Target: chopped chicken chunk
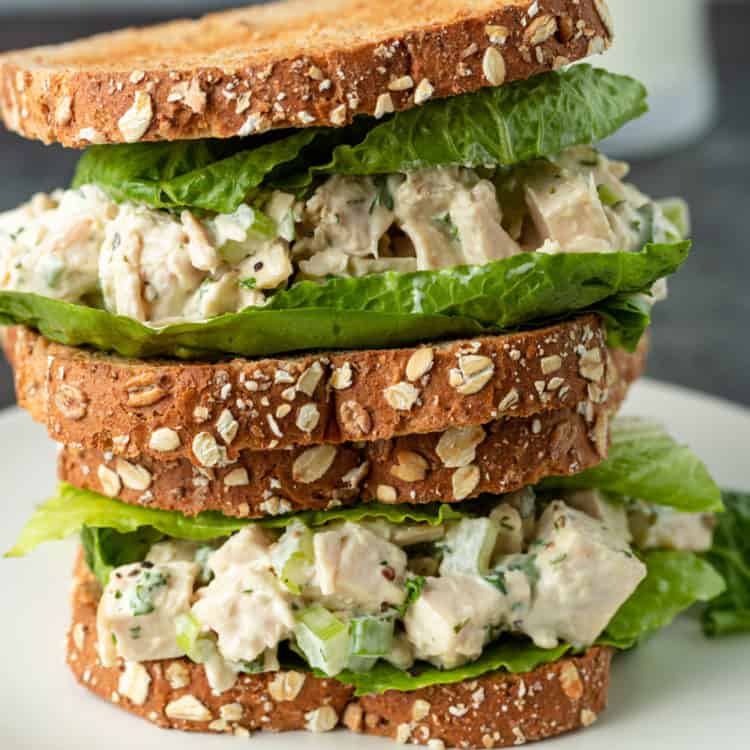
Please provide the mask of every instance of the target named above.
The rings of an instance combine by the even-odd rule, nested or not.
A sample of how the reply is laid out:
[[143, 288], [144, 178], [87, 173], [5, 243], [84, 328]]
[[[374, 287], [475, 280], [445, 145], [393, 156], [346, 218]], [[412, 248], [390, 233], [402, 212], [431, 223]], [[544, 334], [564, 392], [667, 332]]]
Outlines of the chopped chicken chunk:
[[99, 654], [103, 664], [111, 666], [118, 656], [130, 661], [138, 661], [178, 657], [183, 653], [176, 643], [175, 616], [189, 611], [193, 588], [200, 567], [196, 563], [172, 562], [156, 565], [147, 562], [120, 566], [111, 573], [100, 602], [97, 617], [97, 627], [99, 643]]
[[268, 649], [272, 649], [291, 635], [294, 624], [294, 618], [288, 596], [273, 573], [259, 568], [257, 563], [231, 565], [218, 574], [207, 587], [200, 589], [198, 601], [193, 605], [192, 611], [202, 626], [215, 632], [218, 636], [218, 648], [225, 658], [234, 661], [253, 661]]
[[641, 549], [652, 549], [657, 548], [704, 552], [711, 548], [713, 541], [713, 533], [715, 526], [715, 519], [712, 514], [680, 512], [668, 507], [651, 505], [641, 502], [636, 502], [628, 509], [628, 517], [635, 542]]
[[403, 585], [407, 559], [402, 549], [358, 524], [346, 522], [332, 529], [316, 533], [313, 540], [315, 559], [315, 582], [326, 601], [335, 602], [337, 607], [354, 606], [366, 612], [379, 613], [383, 604], [398, 606], [403, 603], [405, 596]]
[[478, 576], [458, 575], [444, 575], [440, 577], [427, 579], [421, 594], [408, 610], [404, 619], [407, 636], [414, 646], [417, 658], [424, 659], [442, 667], [449, 669], [477, 658], [490, 638], [493, 628], [497, 628], [506, 617], [508, 610], [507, 600], [499, 590]]
[[561, 501], [554, 501], [546, 508], [539, 522], [536, 540], [527, 556], [527, 567], [533, 579], [533, 597], [531, 607], [520, 626], [539, 647], [552, 648], [562, 639], [577, 645], [589, 645], [595, 641], [619, 608], [632, 593], [646, 574], [646, 567], [630, 550], [626, 542], [604, 528], [603, 524], [582, 512], [568, 507]]

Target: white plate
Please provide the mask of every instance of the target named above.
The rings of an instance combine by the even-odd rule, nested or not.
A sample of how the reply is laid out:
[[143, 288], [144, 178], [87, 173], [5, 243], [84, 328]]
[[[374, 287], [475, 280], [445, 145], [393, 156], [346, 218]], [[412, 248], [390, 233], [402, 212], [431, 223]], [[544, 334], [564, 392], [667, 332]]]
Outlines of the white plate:
[[[68, 583], [73, 554], [73, 542], [48, 545], [25, 559], [0, 561], [0, 579], [3, 594], [0, 633], [2, 648], [2, 678], [0, 682], [0, 749], [9, 750], [24, 748], [66, 750], [94, 750], [226, 747], [233, 739], [162, 731], [91, 695], [72, 681], [63, 662], [63, 635], [67, 622]], [[609, 708], [591, 729], [543, 743], [544, 750], [584, 750], [605, 747], [609, 750], [652, 749], [703, 750], [707, 747], [728, 750], [750, 747], [750, 638], [737, 637], [715, 641], [705, 640], [694, 617], [686, 616], [642, 647], [615, 660]], [[624, 411], [653, 416], [665, 422], [675, 434], [692, 444], [724, 486], [750, 489], [750, 411], [689, 391], [645, 380], [635, 387]], [[0, 443], [3, 457], [0, 487], [4, 516], [0, 532], [0, 548], [8, 550], [35, 503], [48, 495], [54, 484], [54, 449], [41, 428], [16, 409], [0, 414]], [[302, 743], [311, 750], [351, 750], [367, 745], [369, 750], [382, 750], [391, 746], [380, 740], [338, 732], [327, 735], [291, 734], [254, 736], [267, 750], [282, 750]]]

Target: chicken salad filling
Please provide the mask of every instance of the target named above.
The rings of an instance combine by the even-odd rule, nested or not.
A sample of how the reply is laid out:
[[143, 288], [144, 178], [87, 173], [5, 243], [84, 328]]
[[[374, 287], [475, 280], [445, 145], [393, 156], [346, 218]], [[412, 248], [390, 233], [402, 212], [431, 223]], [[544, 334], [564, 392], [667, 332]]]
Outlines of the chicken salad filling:
[[[115, 203], [95, 184], [35, 197], [25, 205], [0, 215], [0, 290], [27, 292], [59, 300], [97, 307], [157, 327], [180, 321], [202, 321], [222, 314], [265, 305], [275, 292], [304, 279], [321, 283], [332, 277], [359, 277], [384, 271], [437, 270], [465, 264], [479, 266], [525, 252], [564, 253], [637, 251], [648, 241], [675, 241], [687, 232], [684, 206], [679, 202], [653, 202], [625, 180], [628, 165], [609, 160], [590, 146], [568, 147], [555, 158], [535, 160], [510, 168], [441, 167], [385, 176], [330, 176], [302, 198], [276, 189], [228, 214], [170, 212], [131, 202]], [[665, 293], [662, 281], [651, 292], [657, 299]]]
[[579, 648], [594, 644], [646, 576], [648, 568], [633, 548], [705, 551], [711, 546], [713, 514], [683, 513], [641, 501], [624, 502], [595, 489], [537, 495], [531, 488], [484, 501], [482, 513], [434, 523], [391, 522], [382, 518], [336, 521], [314, 528], [297, 518], [282, 530], [251, 524], [230, 537], [206, 543], [163, 538], [144, 548], [144, 559], [112, 569], [98, 608], [99, 655], [104, 664], [186, 656], [204, 665], [213, 690], [229, 690], [240, 674], [279, 669], [279, 647], [294, 650], [311, 667], [331, 677], [344, 672], [367, 673], [380, 659], [401, 670], [410, 670], [417, 661], [448, 670], [477, 660], [486, 648], [501, 637], [524, 638], [543, 650], [567, 643]]

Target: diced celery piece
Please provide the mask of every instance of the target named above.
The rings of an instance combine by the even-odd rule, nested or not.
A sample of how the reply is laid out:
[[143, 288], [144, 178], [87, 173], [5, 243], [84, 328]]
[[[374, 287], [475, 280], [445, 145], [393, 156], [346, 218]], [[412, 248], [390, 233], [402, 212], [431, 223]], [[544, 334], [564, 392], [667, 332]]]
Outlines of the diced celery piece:
[[276, 222], [269, 216], [256, 208], [253, 208], [253, 221], [250, 227], [250, 231], [263, 237], [271, 239], [277, 236], [278, 230]]
[[297, 614], [294, 632], [297, 644], [310, 666], [320, 670], [329, 676], [334, 676], [345, 669], [349, 658], [350, 646], [349, 628], [347, 623], [341, 621], [321, 605], [313, 605]]
[[496, 521], [487, 517], [463, 519], [450, 527], [442, 544], [443, 554], [440, 570], [441, 575], [453, 573], [466, 574], [484, 574], [489, 570], [491, 558], [499, 531], [499, 527]]
[[201, 624], [192, 612], [178, 614], [175, 619], [176, 635], [176, 641], [179, 648], [193, 661], [197, 663], [203, 663], [207, 661], [214, 649], [214, 644], [212, 640], [201, 633]]
[[365, 616], [353, 618], [350, 623], [351, 645], [351, 652], [354, 657], [381, 657], [391, 652], [393, 645], [394, 623], [393, 617], [384, 617]]
[[294, 521], [288, 528], [272, 549], [271, 556], [272, 565], [282, 584], [293, 594], [300, 594], [301, 586], [306, 582], [308, 571], [314, 560], [313, 543], [313, 536], [311, 530], [299, 521]]
[[607, 184], [600, 184], [597, 188], [599, 198], [603, 205], [611, 207], [621, 202], [622, 200]]
[[352, 655], [350, 655], [347, 665], [348, 670], [355, 673], [365, 673], [371, 671], [378, 660], [378, 657], [367, 657]]
[[657, 203], [661, 209], [666, 219], [672, 223], [682, 239], [686, 238], [690, 236], [691, 229], [690, 224], [690, 213], [688, 204], [684, 199], [676, 197], [659, 200]]

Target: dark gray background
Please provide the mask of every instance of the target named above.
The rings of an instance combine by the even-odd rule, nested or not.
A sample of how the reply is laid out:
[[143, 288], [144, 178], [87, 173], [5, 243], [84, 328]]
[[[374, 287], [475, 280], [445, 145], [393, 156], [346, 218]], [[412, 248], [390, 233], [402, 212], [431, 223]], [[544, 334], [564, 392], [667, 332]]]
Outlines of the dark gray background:
[[[669, 301], [658, 306], [654, 315], [653, 347], [648, 373], [655, 377], [692, 387], [750, 405], [750, 335], [747, 327], [750, 320], [750, 296], [747, 287], [750, 277], [750, 59], [746, 29], [750, 28], [750, 3], [717, 2], [710, 10], [710, 24], [720, 82], [720, 109], [715, 127], [701, 142], [666, 157], [633, 164], [632, 178], [642, 190], [655, 196], [683, 195], [692, 208], [695, 248], [690, 260], [671, 284]], [[0, 211], [15, 206], [34, 192], [67, 185], [78, 154], [54, 146], [46, 147], [0, 131]], [[107, 29], [159, 20], [159, 15], [132, 14], [57, 14], [53, 12], [0, 17], [0, 50], [60, 41]], [[0, 359], [0, 407], [13, 402], [13, 392], [9, 367]]]

